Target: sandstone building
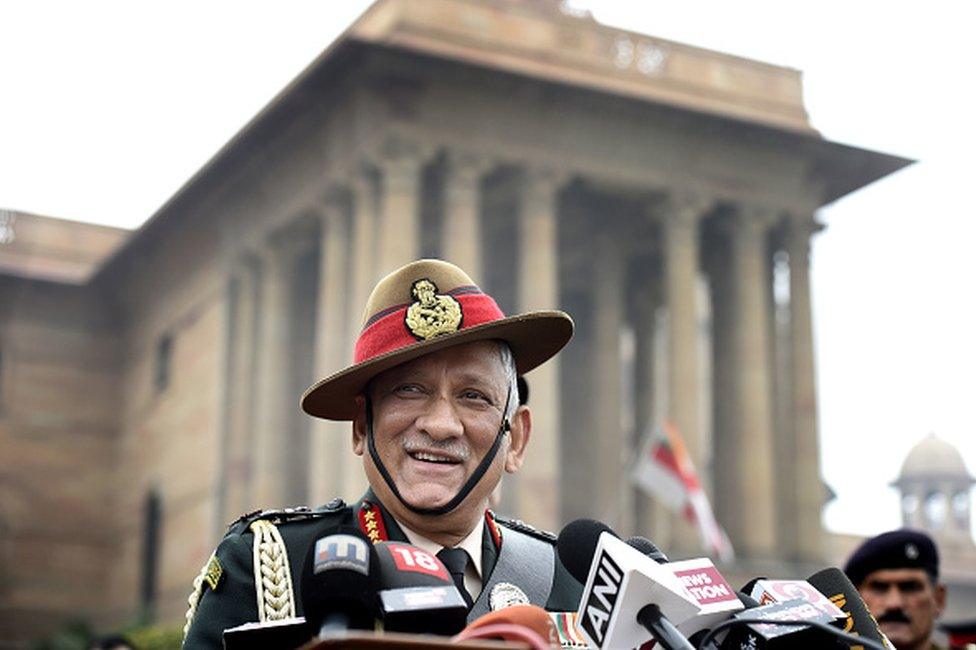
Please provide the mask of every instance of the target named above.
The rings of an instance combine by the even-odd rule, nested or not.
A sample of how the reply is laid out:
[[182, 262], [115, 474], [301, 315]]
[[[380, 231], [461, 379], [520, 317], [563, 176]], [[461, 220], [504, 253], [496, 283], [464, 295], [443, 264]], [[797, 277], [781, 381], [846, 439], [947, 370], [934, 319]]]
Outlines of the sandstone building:
[[529, 374], [536, 425], [525, 471], [504, 485], [502, 509], [551, 530], [580, 515], [601, 518], [622, 533], [641, 532], [678, 555], [696, 552], [697, 534], [634, 492], [625, 472], [646, 423], [667, 416], [679, 426], [741, 558], [738, 567], [744, 574], [775, 566], [777, 576], [821, 565], [824, 558], [807, 250], [818, 208], [908, 164], [904, 159], [827, 141], [809, 125], [797, 71], [603, 26], [539, 0], [379, 0], [134, 234], [107, 231], [86, 235], [91, 274], [73, 279], [32, 272], [0, 245], [0, 624], [25, 639], [70, 616], [84, 615], [105, 626], [147, 612], [160, 621], [180, 622], [189, 585], [229, 521], [256, 507], [356, 498], [365, 483], [350, 454], [347, 427], [307, 419], [296, 406], [302, 388], [348, 361], [367, 291], [382, 274], [417, 256], [438, 256], [459, 263], [509, 310], [560, 306], [577, 319], [577, 336], [559, 360]]

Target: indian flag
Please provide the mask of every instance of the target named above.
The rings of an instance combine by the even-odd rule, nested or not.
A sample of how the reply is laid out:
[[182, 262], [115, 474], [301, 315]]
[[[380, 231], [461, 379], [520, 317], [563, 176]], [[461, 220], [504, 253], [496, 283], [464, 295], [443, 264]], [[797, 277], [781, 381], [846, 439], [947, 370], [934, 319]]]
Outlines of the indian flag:
[[632, 475], [633, 482], [649, 495], [659, 500], [674, 512], [681, 513], [684, 518], [697, 526], [704, 546], [710, 553], [717, 555], [723, 562], [734, 559], [734, 552], [727, 535], [715, 518], [706, 494], [702, 488], [681, 436], [674, 424], [666, 420], [648, 436]]

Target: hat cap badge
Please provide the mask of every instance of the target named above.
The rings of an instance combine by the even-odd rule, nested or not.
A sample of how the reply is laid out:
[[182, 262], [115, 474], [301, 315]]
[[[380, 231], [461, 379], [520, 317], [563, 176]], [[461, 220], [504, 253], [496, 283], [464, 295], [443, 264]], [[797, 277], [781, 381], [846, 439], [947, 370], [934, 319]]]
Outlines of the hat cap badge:
[[908, 543], [905, 547], [905, 554], [907, 558], [913, 560], [919, 558], [919, 550], [916, 545], [912, 543]]
[[446, 334], [458, 331], [461, 325], [462, 317], [461, 305], [453, 296], [438, 294], [437, 286], [430, 279], [424, 278], [413, 283], [411, 293], [415, 300], [406, 311], [405, 320], [406, 326], [413, 336], [422, 341]]

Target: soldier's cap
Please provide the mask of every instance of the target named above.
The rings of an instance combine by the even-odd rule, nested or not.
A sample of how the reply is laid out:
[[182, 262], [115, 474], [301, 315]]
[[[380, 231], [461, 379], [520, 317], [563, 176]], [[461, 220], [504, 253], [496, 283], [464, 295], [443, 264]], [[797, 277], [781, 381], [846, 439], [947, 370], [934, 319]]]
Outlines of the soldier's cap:
[[939, 558], [937, 548], [932, 538], [922, 531], [907, 529], [900, 529], [880, 534], [863, 542], [848, 559], [844, 571], [854, 585], [859, 587], [870, 574], [878, 570], [910, 568], [924, 570], [930, 577], [934, 584], [939, 578]]
[[557, 310], [529, 312], [506, 317], [492, 297], [482, 291], [463, 270], [452, 264], [438, 259], [423, 259], [405, 265], [380, 280], [369, 297], [363, 314], [362, 325], [355, 347], [353, 365], [317, 382], [307, 389], [300, 400], [303, 410], [310, 415], [331, 420], [353, 420], [356, 414], [355, 399], [377, 374], [403, 363], [451, 346], [483, 340], [501, 340], [510, 345], [518, 374], [523, 374], [537, 367], [555, 355], [572, 338], [573, 322], [568, 314]]

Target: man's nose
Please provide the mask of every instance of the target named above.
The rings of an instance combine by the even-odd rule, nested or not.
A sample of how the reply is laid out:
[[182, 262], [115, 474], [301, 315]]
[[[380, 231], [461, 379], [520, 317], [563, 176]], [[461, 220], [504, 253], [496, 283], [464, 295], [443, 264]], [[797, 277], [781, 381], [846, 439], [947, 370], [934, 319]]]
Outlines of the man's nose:
[[895, 586], [891, 586], [883, 593], [882, 601], [883, 611], [900, 610], [904, 611], [904, 600], [901, 591]]
[[447, 439], [463, 435], [464, 428], [454, 403], [449, 396], [438, 396], [430, 402], [427, 410], [419, 417], [416, 423], [419, 429], [425, 432], [435, 439]]

